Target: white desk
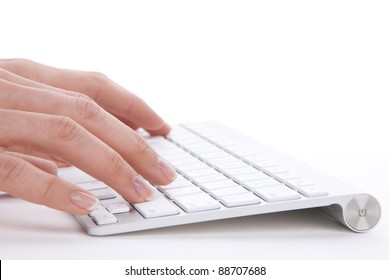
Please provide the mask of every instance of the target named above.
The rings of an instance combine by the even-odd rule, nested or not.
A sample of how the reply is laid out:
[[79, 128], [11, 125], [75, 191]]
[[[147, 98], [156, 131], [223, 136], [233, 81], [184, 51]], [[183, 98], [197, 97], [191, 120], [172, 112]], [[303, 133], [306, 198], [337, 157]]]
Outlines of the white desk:
[[364, 165], [357, 163], [351, 167], [348, 173], [341, 170], [345, 179], [349, 176], [361, 182], [371, 182], [369, 192], [378, 197], [383, 209], [383, 215], [378, 226], [368, 233], [362, 234], [354, 233], [315, 210], [310, 210], [255, 216], [229, 220], [181, 226], [107, 237], [92, 237], [85, 234], [83, 230], [71, 216], [45, 207], [35, 205], [4, 195], [0, 195], [0, 259], [165, 259], [169, 258], [182, 259], [229, 259], [233, 258], [266, 259], [389, 259], [389, 223], [387, 217], [387, 210], [389, 205], [387, 188], [384, 188], [386, 177], [383, 162], [378, 162], [382, 169], [373, 168], [375, 172], [369, 173], [368, 167], [374, 167], [375, 163], [364, 161]]

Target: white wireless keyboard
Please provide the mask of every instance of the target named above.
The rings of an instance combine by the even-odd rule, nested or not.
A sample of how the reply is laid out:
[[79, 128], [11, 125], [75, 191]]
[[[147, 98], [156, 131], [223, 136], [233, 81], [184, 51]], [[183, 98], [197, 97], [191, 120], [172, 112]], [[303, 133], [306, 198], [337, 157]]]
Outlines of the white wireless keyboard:
[[230, 128], [215, 122], [203, 122], [179, 125], [175, 126], [167, 137], [156, 136], [152, 137], [142, 133], [150, 145], [178, 171], [179, 177], [168, 186], [155, 186], [157, 196], [151, 201], [135, 204], [130, 204], [111, 188], [73, 167], [61, 169], [60, 176], [93, 193], [102, 203], [88, 215], [75, 217], [90, 235], [107, 235], [214, 220], [300, 209], [317, 208], [357, 233], [367, 231], [377, 224], [381, 215], [381, 211], [378, 201], [370, 195], [337, 180], [311, 167], [258, 142], [254, 141]]

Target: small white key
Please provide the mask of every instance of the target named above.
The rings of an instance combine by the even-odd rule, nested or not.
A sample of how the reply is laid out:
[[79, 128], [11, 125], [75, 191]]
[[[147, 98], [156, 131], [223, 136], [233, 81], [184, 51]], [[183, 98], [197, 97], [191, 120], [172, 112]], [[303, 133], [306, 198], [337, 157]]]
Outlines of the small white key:
[[240, 160], [231, 155], [227, 155], [226, 157], [220, 158], [216, 158], [207, 160], [207, 162], [211, 163], [212, 165], [217, 166], [220, 164], [234, 162], [238, 161]]
[[98, 204], [89, 214], [90, 217], [92, 217], [97, 214], [100, 213], [106, 213], [107, 211], [105, 207], [101, 204]]
[[105, 205], [108, 211], [113, 214], [116, 214], [130, 212], [131, 207], [127, 204], [129, 203], [121, 202], [112, 202], [106, 205]]
[[179, 214], [179, 211], [175, 205], [174, 205], [164, 197], [163, 196], [159, 196], [158, 198], [153, 200], [141, 203], [133, 204], [134, 207], [146, 218], [152, 218], [168, 216], [175, 215]]
[[312, 186], [313, 184], [314, 183], [301, 179], [296, 179], [292, 180], [289, 180], [285, 182], [288, 186], [294, 189], [299, 189], [297, 188], [308, 186]]
[[222, 174], [215, 171], [216, 173], [212, 175], [204, 176], [197, 178], [195, 178], [196, 183], [199, 185], [201, 185], [205, 183], [212, 182], [224, 181], [228, 178]]
[[90, 191], [94, 196], [100, 200], [115, 198], [116, 196], [116, 195], [111, 189], [105, 188], [107, 189], [102, 189], [94, 190]]
[[254, 168], [255, 167], [247, 166], [243, 168], [241, 168], [228, 170], [224, 170], [228, 175], [233, 176], [247, 174], [251, 174], [260, 172], [259, 170]]
[[269, 177], [269, 176], [265, 174], [260, 171], [256, 172], [258, 173], [249, 174], [245, 174], [239, 175], [234, 176], [234, 178], [243, 183], [251, 181], [254, 181], [264, 179], [268, 179]]
[[300, 195], [295, 191], [289, 188], [284, 185], [280, 186], [278, 186], [263, 188], [255, 189], [255, 194], [256, 194], [263, 199], [268, 202], [277, 202], [282, 201], [299, 199]]
[[272, 174], [288, 173], [289, 171], [290, 170], [281, 167], [275, 166], [273, 167], [264, 167], [262, 168], [263, 170]]
[[251, 193], [242, 187], [237, 185], [236, 187], [225, 188], [219, 189], [215, 189], [210, 192], [211, 195], [217, 199], [219, 199], [226, 196], [249, 193]]
[[229, 154], [223, 151], [219, 151], [217, 152], [213, 152], [199, 155], [201, 158], [207, 161], [213, 159], [219, 159], [224, 158], [229, 156]]
[[195, 186], [191, 186], [191, 187], [180, 188], [172, 189], [165, 189], [164, 194], [171, 199], [173, 199], [179, 196], [188, 195], [190, 194], [203, 193], [203, 192], [200, 188]]
[[202, 184], [200, 187], [204, 190], [208, 192], [212, 191], [213, 190], [223, 188], [233, 187], [240, 186], [235, 182], [226, 178], [225, 180], [217, 182], [211, 182]]
[[72, 183], [77, 184], [83, 183], [96, 181], [96, 179], [84, 172], [77, 168], [66, 168], [59, 174], [63, 173], [64, 178], [66, 178], [66, 180]]
[[179, 205], [184, 211], [191, 213], [194, 212], [198, 212], [210, 210], [215, 210], [220, 208], [220, 206], [219, 202], [212, 198], [208, 195], [204, 193], [200, 194], [198, 194], [182, 196], [178, 197], [174, 200], [178, 206]]
[[94, 182], [89, 182], [77, 184], [77, 185], [85, 190], [89, 190], [88, 191], [92, 190], [101, 189], [105, 189], [109, 187], [103, 183], [99, 181], [92, 181]]
[[184, 174], [188, 176], [189, 177], [197, 179], [199, 178], [197, 177], [208, 176], [214, 175], [219, 173], [213, 169], [214, 168], [209, 167], [206, 169], [194, 170], [190, 170], [184, 171]]
[[226, 196], [221, 198], [220, 201], [222, 203], [227, 207], [231, 207], [242, 206], [246, 205], [259, 204], [260, 203], [260, 199], [252, 193], [249, 192], [245, 194], [241, 194], [230, 196]]
[[104, 225], [117, 223], [117, 218], [112, 214], [107, 211], [104, 213], [105, 212], [96, 213], [96, 214], [92, 216], [93, 221], [98, 225]]
[[277, 165], [277, 164], [271, 161], [266, 161], [267, 160], [263, 161], [252, 161], [252, 164], [257, 167], [261, 169], [262, 168], [272, 167], [276, 167]]
[[267, 178], [269, 179], [263, 179], [261, 180], [248, 182], [244, 184], [246, 188], [253, 191], [254, 190], [258, 188], [262, 188], [266, 187], [282, 185], [280, 182], [272, 178]]
[[249, 167], [249, 165], [240, 160], [236, 159], [236, 161], [223, 163], [219, 163], [217, 166], [218, 169], [221, 170], [228, 170], [241, 168], [245, 168]]
[[325, 190], [317, 186], [311, 185], [313, 186], [309, 186], [301, 187], [298, 189], [298, 193], [299, 192], [305, 196], [308, 197], [315, 197], [326, 196], [329, 194]]
[[286, 173], [274, 174], [274, 177], [283, 181], [288, 181], [294, 179], [299, 179], [300, 177], [299, 175], [289, 172], [290, 173]]
[[193, 183], [187, 180], [183, 181], [173, 181], [171, 184], [163, 186], [159, 186], [158, 188], [161, 192], [165, 192], [167, 190], [173, 189], [184, 188], [193, 186]]
[[206, 169], [213, 169], [208, 165], [200, 161], [198, 163], [194, 164], [181, 166], [179, 169], [184, 172], [189, 171], [199, 170]]

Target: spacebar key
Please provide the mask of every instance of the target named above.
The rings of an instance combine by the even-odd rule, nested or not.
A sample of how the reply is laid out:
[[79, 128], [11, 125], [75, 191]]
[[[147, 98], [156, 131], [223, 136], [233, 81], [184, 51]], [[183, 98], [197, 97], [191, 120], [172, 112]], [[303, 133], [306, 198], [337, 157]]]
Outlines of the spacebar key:
[[141, 203], [133, 204], [134, 208], [140, 212], [145, 218], [152, 218], [168, 216], [175, 215], [179, 214], [179, 211], [177, 207], [165, 198], [163, 196], [159, 196], [159, 197], [153, 200]]

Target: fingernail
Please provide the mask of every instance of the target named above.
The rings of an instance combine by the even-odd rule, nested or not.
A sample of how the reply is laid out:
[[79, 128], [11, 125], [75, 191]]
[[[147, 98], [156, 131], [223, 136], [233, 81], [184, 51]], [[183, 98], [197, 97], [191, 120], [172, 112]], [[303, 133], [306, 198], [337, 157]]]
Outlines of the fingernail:
[[170, 164], [163, 159], [161, 158], [159, 158], [158, 161], [158, 166], [165, 176], [167, 178], [171, 181], [173, 181], [177, 178], [177, 174], [176, 172]]
[[84, 192], [78, 191], [76, 191], [72, 193], [70, 198], [72, 202], [72, 203], [81, 208], [86, 210], [91, 211], [98, 205], [99, 201], [97, 198]]
[[134, 179], [134, 186], [136, 191], [139, 195], [140, 196], [146, 200], [150, 200], [152, 199], [154, 195], [154, 191], [151, 185], [145, 180], [141, 177], [140, 176], [136, 176]]

